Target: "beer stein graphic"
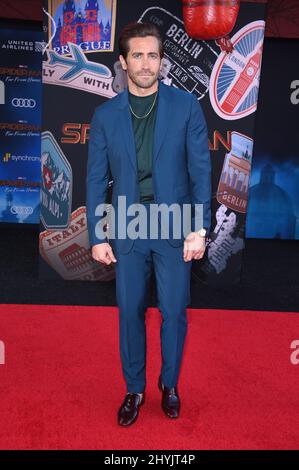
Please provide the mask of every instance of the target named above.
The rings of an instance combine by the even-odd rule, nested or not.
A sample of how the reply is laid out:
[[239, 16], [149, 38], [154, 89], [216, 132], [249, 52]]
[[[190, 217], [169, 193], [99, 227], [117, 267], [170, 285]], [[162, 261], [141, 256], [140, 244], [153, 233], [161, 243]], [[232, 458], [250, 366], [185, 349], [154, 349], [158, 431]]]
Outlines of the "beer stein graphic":
[[225, 155], [223, 167], [219, 182], [217, 193], [217, 201], [237, 212], [246, 213], [248, 198], [248, 190], [252, 158], [253, 140], [247, 136], [234, 131], [231, 134], [231, 151]]

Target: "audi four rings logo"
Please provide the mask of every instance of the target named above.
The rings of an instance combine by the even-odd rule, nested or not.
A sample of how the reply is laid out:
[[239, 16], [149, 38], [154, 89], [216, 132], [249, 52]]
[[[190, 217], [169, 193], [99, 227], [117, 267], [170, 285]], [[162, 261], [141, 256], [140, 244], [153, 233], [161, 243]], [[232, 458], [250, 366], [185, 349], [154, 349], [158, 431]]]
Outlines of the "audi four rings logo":
[[12, 206], [11, 209], [10, 208], [12, 214], [19, 215], [31, 215], [33, 212], [33, 208], [30, 206]]
[[12, 104], [14, 107], [33, 108], [36, 106], [36, 102], [34, 99], [30, 98], [15, 98], [12, 100]]

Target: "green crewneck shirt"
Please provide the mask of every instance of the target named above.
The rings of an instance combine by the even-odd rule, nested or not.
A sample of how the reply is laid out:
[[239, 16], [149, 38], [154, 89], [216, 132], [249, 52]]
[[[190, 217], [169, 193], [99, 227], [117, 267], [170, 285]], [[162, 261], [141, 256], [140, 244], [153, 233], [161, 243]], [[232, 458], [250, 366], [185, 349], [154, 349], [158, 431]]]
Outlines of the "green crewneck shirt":
[[[155, 104], [148, 116], [142, 119], [136, 118], [131, 112], [137, 159], [138, 177], [140, 193], [140, 203], [154, 203], [154, 198], [152, 182], [152, 160], [153, 150], [154, 130], [156, 118], [158, 96], [155, 103]], [[138, 116], [145, 116], [150, 110], [155, 98], [157, 92], [148, 96], [142, 97], [134, 95], [129, 92], [129, 102], [134, 112]]]

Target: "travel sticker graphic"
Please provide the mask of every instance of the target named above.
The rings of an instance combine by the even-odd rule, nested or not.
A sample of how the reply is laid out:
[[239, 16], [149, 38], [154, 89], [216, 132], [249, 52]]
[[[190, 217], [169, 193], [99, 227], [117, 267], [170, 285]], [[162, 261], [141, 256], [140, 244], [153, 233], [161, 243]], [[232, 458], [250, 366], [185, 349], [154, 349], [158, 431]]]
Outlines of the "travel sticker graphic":
[[115, 24], [116, 16], [116, 0], [49, 0], [49, 11], [45, 12], [49, 18], [48, 25], [48, 40], [49, 48], [61, 55], [68, 55], [70, 52], [69, 47], [69, 43], [74, 43], [87, 53], [91, 52], [114, 51]]
[[231, 39], [233, 49], [229, 53], [225, 51], [221, 52], [213, 68], [210, 80], [209, 92], [211, 104], [215, 112], [222, 118], [228, 120], [234, 120], [246, 117], [255, 111], [257, 107], [257, 103], [264, 32], [264, 21], [260, 20], [249, 23], [237, 32]]
[[50, 131], [46, 131], [42, 133], [41, 182], [41, 221], [46, 229], [62, 229], [67, 227], [69, 223], [71, 211], [72, 191], [72, 169], [69, 163]]
[[253, 147], [253, 139], [234, 130], [231, 134], [231, 150], [225, 156], [222, 171], [219, 182], [217, 193], [217, 199], [220, 204], [224, 204], [231, 209], [237, 212], [246, 213], [247, 209], [248, 195], [249, 182], [251, 167]]
[[88, 236], [86, 214], [86, 207], [82, 206], [72, 212], [67, 229], [55, 231], [56, 230], [46, 230], [40, 233], [39, 242], [39, 250], [42, 257], [48, 264], [52, 268], [64, 279], [69, 280], [109, 281], [115, 277], [115, 274], [113, 265], [104, 265], [92, 259]]
[[47, 50], [47, 61], [43, 61], [43, 83], [45, 84], [62, 86], [81, 90], [85, 92], [93, 93], [110, 98], [116, 94], [113, 90], [113, 83], [114, 79], [110, 70], [106, 65], [91, 61], [86, 58], [84, 53], [77, 44], [68, 43], [69, 49], [71, 53], [71, 57], [63, 57], [54, 51]]
[[202, 40], [195, 40], [186, 33], [184, 27], [184, 22], [179, 18], [168, 11], [160, 7], [150, 7], [145, 10], [137, 21], [142, 22], [150, 22], [158, 26], [164, 39], [163, 42], [164, 54], [161, 66], [160, 77], [165, 84], [193, 93], [199, 101], [208, 95], [210, 75], [218, 55], [218, 47], [213, 43]]

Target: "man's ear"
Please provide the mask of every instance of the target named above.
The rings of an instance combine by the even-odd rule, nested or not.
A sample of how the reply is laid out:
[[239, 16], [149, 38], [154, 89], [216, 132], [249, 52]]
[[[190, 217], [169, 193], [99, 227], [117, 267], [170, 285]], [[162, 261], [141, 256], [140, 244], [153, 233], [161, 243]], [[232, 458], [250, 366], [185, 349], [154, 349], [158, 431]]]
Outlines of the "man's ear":
[[127, 70], [127, 66], [125, 58], [121, 55], [119, 55], [119, 59], [122, 67], [125, 72]]

